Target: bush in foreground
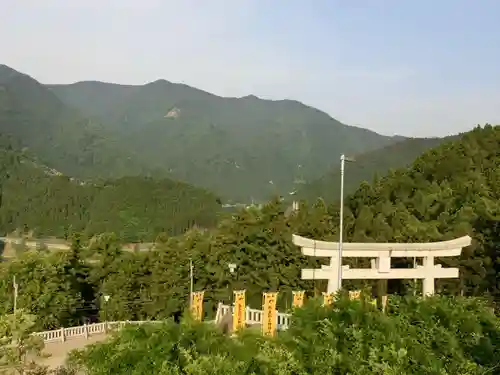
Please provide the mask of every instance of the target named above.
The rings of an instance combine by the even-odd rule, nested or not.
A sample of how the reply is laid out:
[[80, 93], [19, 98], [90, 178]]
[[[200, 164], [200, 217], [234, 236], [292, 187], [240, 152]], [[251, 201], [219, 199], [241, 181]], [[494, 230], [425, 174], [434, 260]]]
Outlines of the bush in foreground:
[[91, 375], [110, 374], [144, 375], [148, 374], [231, 375], [251, 374], [258, 375], [353, 374], [357, 375], [380, 374], [465, 375], [495, 373], [500, 369], [500, 325], [490, 308], [478, 299], [437, 297], [424, 299], [413, 298], [395, 298], [390, 301], [390, 307], [385, 314], [366, 301], [351, 301], [341, 296], [335, 303], [334, 308], [322, 307], [319, 301], [311, 301], [302, 309], [295, 310], [292, 326], [288, 331], [280, 333], [276, 339], [268, 339], [250, 331], [243, 332], [234, 338], [224, 336], [216, 327], [185, 320], [179, 325], [170, 320], [162, 324], [127, 328], [105, 343], [97, 344], [73, 354], [70, 363], [84, 369]]

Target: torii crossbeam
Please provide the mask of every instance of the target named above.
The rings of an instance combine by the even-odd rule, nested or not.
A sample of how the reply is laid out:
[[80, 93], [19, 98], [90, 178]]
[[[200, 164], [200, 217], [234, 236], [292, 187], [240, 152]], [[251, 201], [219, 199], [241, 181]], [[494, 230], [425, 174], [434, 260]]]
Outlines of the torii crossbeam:
[[[439, 265], [435, 265], [434, 261], [435, 257], [459, 256], [463, 248], [471, 245], [471, 237], [465, 236], [452, 240], [439, 242], [419, 243], [343, 243], [342, 257], [352, 257], [375, 258], [371, 269], [352, 269], [346, 265], [342, 267], [342, 279], [365, 279], [369, 280], [408, 279], [423, 279], [423, 295], [434, 295], [435, 278], [459, 278], [459, 268], [443, 268]], [[330, 266], [324, 266], [320, 269], [302, 269], [302, 280], [324, 279], [328, 280], [328, 293], [333, 293], [339, 290], [339, 246], [338, 242], [330, 242], [314, 240], [293, 234], [293, 243], [302, 248], [302, 253], [307, 256], [324, 257], [330, 258]], [[402, 257], [423, 258], [423, 266], [418, 265], [414, 268], [391, 268], [391, 261], [392, 257]]]

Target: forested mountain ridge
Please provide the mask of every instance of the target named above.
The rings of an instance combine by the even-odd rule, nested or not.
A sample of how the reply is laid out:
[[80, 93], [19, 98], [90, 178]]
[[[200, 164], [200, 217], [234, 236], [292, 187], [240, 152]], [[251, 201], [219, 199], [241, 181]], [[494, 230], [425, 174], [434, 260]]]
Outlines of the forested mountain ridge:
[[[98, 236], [85, 247], [81, 236], [75, 233], [71, 251], [58, 253], [29, 252], [0, 265], [0, 311], [6, 315], [13, 309], [12, 277], [23, 288], [15, 302], [28, 312], [36, 315], [32, 329], [43, 330], [79, 324], [98, 315], [101, 320], [161, 320], [181, 314], [189, 305], [190, 280], [194, 281], [193, 290], [204, 291], [204, 311], [211, 320], [217, 302], [230, 303], [232, 291], [245, 289], [247, 305], [254, 308], [262, 307], [262, 292], [278, 291], [278, 311], [289, 309], [293, 291], [305, 289], [309, 303], [304, 309], [295, 309], [292, 326], [275, 339], [264, 339], [245, 333], [238, 338], [237, 346], [209, 325], [171, 322], [127, 330], [102, 346], [93, 346], [77, 358], [96, 372], [149, 373], [168, 368], [178, 372], [179, 357], [200, 373], [240, 374], [242, 370], [259, 374], [308, 374], [325, 374], [333, 368], [340, 373], [372, 374], [388, 368], [395, 374], [474, 374], [495, 373], [500, 355], [498, 344], [500, 329], [497, 313], [500, 305], [500, 288], [497, 275], [500, 271], [500, 167], [500, 126], [485, 125], [426, 151], [408, 167], [394, 170], [370, 183], [362, 183], [356, 191], [346, 197], [344, 239], [350, 242], [419, 242], [440, 241], [467, 235], [473, 236], [473, 245], [463, 249], [460, 257], [436, 259], [436, 263], [460, 268], [459, 279], [436, 280], [436, 297], [421, 298], [421, 282], [390, 280], [390, 293], [405, 295], [401, 298], [390, 296], [386, 312], [370, 305], [372, 281], [346, 280], [342, 286], [347, 289], [363, 289], [368, 297], [360, 301], [351, 301], [340, 292], [332, 308], [309, 299], [325, 290], [326, 282], [301, 279], [301, 268], [320, 268], [319, 260], [304, 256], [291, 240], [293, 234], [324, 240], [338, 239], [339, 205], [326, 206], [321, 199], [311, 206], [303, 202], [299, 210], [287, 215], [284, 203], [277, 200], [269, 202], [261, 208], [242, 209], [207, 231], [191, 230], [178, 237], [158, 237], [154, 252], [124, 252], [117, 236], [108, 233]], [[413, 258], [406, 261], [395, 259], [392, 267], [412, 266]], [[229, 272], [228, 262], [236, 265], [235, 273]], [[104, 306], [102, 295], [111, 296]], [[249, 343], [248, 349], [242, 350], [243, 342]], [[360, 334], [370, 341], [360, 342]], [[221, 350], [213, 357], [213, 347]], [[332, 361], [331, 352], [340, 353]], [[105, 361], [112, 353], [113, 361]]]
[[473, 245], [463, 251], [460, 258], [442, 259], [445, 264], [460, 267], [460, 280], [442, 280], [437, 283], [438, 291], [467, 295], [489, 296], [500, 303], [500, 287], [497, 276], [500, 271], [500, 255], [497, 246], [500, 240], [500, 126], [485, 125], [463, 134], [458, 139], [447, 142], [427, 151], [415, 160], [411, 167], [394, 170], [370, 184], [364, 183], [346, 199], [345, 231], [348, 242], [427, 242], [451, 239], [468, 234], [474, 238]]
[[125, 175], [135, 175], [149, 172], [148, 168], [138, 162], [133, 154], [124, 149], [116, 139], [98, 123], [85, 117], [76, 110], [66, 105], [47, 88], [32, 78], [6, 66], [0, 64], [0, 134], [10, 137], [16, 144], [28, 148], [44, 163], [70, 176], [87, 177], [119, 177]]
[[208, 227], [215, 225], [218, 214], [221, 210], [219, 199], [207, 190], [169, 179], [154, 179], [146, 177], [125, 177], [117, 179], [88, 182], [71, 178], [45, 166], [31, 156], [11, 146], [7, 140], [0, 135], [0, 234], [6, 234], [16, 230], [33, 231], [36, 236], [47, 236], [66, 237], [77, 231], [90, 236], [104, 232], [115, 232], [118, 237], [125, 241], [153, 241], [158, 234], [163, 232], [169, 235], [179, 235], [193, 226]]
[[[309, 295], [320, 294], [326, 285], [321, 281], [301, 280], [301, 268], [320, 267], [318, 259], [307, 259], [292, 242], [292, 233], [316, 239], [334, 240], [338, 238], [339, 206], [325, 206], [321, 200], [312, 205], [302, 204], [301, 208], [290, 215], [285, 214], [287, 208], [278, 201], [269, 202], [262, 208], [243, 209], [219, 222], [216, 227], [205, 231], [192, 230], [179, 237], [160, 239], [154, 252], [140, 253], [124, 253], [116, 236], [104, 234], [90, 248], [102, 261], [91, 270], [95, 275], [90, 279], [96, 289], [96, 297], [106, 293], [113, 296], [107, 310], [108, 318], [114, 320], [132, 320], [161, 319], [183, 311], [188, 301], [189, 285], [189, 259], [193, 261], [195, 271], [194, 290], [205, 290], [206, 310], [211, 311], [219, 301], [229, 302], [231, 290], [246, 289], [247, 303], [254, 308], [262, 305], [262, 291], [279, 290], [278, 307], [281, 311], [289, 305], [292, 290], [306, 290]], [[464, 134], [460, 138], [427, 151], [409, 167], [398, 169], [370, 184], [364, 183], [345, 201], [345, 242], [424, 242], [448, 240], [468, 234], [474, 238], [473, 245], [462, 250], [462, 256], [437, 261], [460, 269], [460, 279], [436, 280], [436, 293], [443, 294], [486, 297], [500, 304], [500, 289], [497, 278], [500, 262], [497, 245], [500, 240], [500, 127], [485, 126]], [[46, 288], [61, 284], [67, 278], [58, 262], [66, 263], [68, 259], [55, 256], [51, 258], [28, 257], [13, 265], [9, 272], [16, 272], [26, 285], [37, 282], [35, 274], [25, 264], [55, 262], [57, 282], [47, 283]], [[58, 304], [38, 305], [37, 296], [33, 294], [29, 305], [46, 317], [61, 308]], [[413, 292], [413, 281], [407, 282], [395, 280], [390, 282], [391, 292]], [[5, 296], [5, 311], [12, 305], [11, 283], [0, 286], [0, 293]], [[347, 289], [367, 286], [358, 280], [344, 282]], [[234, 275], [227, 270], [227, 263], [234, 263], [238, 266]]]
[[319, 177], [327, 171], [341, 153], [360, 153], [376, 149], [400, 140], [402, 137], [387, 137], [365, 129], [344, 125], [323, 112], [293, 100], [263, 100], [251, 95], [240, 98], [224, 98], [181, 84], [176, 84], [161, 79], [141, 86], [121, 85], [99, 82], [80, 82], [69, 85], [47, 85], [61, 100], [102, 124], [120, 136], [125, 147], [136, 154], [142, 163], [150, 167], [167, 169], [173, 177], [205, 187], [231, 200], [249, 202], [251, 198], [266, 199], [275, 194], [285, 194], [294, 190], [302, 183]]
[[[362, 181], [370, 182], [377, 176], [384, 176], [392, 169], [402, 168], [411, 165], [415, 159], [427, 150], [454, 139], [459, 136], [449, 136], [442, 138], [409, 138], [373, 151], [368, 152], [358, 155], [345, 155], [354, 159], [354, 162], [347, 162], [345, 166], [344, 183], [344, 193], [347, 194], [354, 192]], [[297, 194], [300, 199], [313, 200], [320, 197], [329, 202], [334, 202], [339, 200], [340, 196], [340, 163], [336, 167], [320, 178], [304, 185]]]

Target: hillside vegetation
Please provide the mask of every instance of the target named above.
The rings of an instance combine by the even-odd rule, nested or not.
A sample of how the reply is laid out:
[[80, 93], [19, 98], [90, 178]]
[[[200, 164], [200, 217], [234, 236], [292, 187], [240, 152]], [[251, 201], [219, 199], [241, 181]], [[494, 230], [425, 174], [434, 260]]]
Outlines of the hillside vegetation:
[[[390, 170], [408, 166], [419, 156], [427, 150], [456, 138], [456, 136], [441, 138], [417, 138], [407, 139], [384, 147], [376, 150], [357, 155], [346, 155], [355, 161], [353, 162], [347, 162], [345, 167], [344, 182], [344, 193], [349, 194], [355, 191], [363, 181], [370, 182], [378, 176], [384, 176]], [[314, 200], [318, 198], [322, 198], [328, 202], [335, 202], [339, 200], [340, 196], [340, 163], [322, 177], [305, 185], [299, 190], [298, 195], [301, 199]]]
[[215, 195], [203, 189], [194, 187], [188, 184], [167, 179], [153, 179], [146, 177], [125, 177], [118, 179], [88, 183], [57, 174], [22, 152], [13, 148], [4, 140], [5, 146], [0, 148], [0, 165], [3, 171], [0, 183], [0, 233], [8, 233], [15, 230], [34, 231], [34, 236], [49, 236], [66, 237], [73, 232], [82, 232], [89, 236], [107, 231], [114, 232], [124, 241], [154, 240], [158, 233], [164, 232], [170, 235], [177, 235], [194, 226], [209, 227], [215, 225], [217, 214], [220, 210], [220, 202]]
[[365, 129], [344, 125], [323, 112], [293, 100], [263, 100], [251, 95], [240, 98], [224, 98], [185, 85], [159, 80], [142, 86], [122, 85], [91, 81], [65, 85], [43, 85], [35, 80], [4, 65], [0, 65], [0, 132], [10, 136], [22, 147], [27, 147], [45, 164], [67, 175], [80, 178], [115, 178], [132, 175], [167, 177], [188, 182], [215, 192], [224, 200], [247, 203], [253, 199], [260, 200], [297, 191], [302, 198], [312, 199], [322, 197], [329, 201], [338, 195], [338, 158], [341, 153], [356, 157], [358, 162], [348, 166], [350, 172], [346, 174], [346, 189], [351, 192], [363, 180], [370, 181], [375, 174], [383, 174], [386, 170], [407, 165], [422, 151], [440, 143], [441, 139], [409, 139], [383, 136]]
[[26, 147], [46, 164], [70, 176], [87, 177], [117, 177], [147, 173], [149, 169], [140, 164], [135, 156], [122, 147], [119, 141], [97, 122], [91, 120], [81, 115], [78, 111], [67, 106], [53, 93], [35, 80], [4, 65], [0, 65], [0, 135], [8, 136], [19, 146]]
[[[436, 260], [439, 264], [460, 268], [460, 279], [436, 280], [436, 291], [441, 297], [421, 299], [421, 282], [390, 280], [390, 293], [407, 296], [391, 298], [387, 313], [383, 314], [364, 301], [349, 302], [342, 296], [331, 310], [312, 304], [297, 312], [291, 329], [273, 341], [244, 335], [231, 341], [209, 327], [183, 322], [127, 330], [107, 344], [94, 346], [74, 360], [93, 374], [107, 374], [110, 368], [117, 373], [148, 373], [162, 371], [166, 374], [236, 374], [247, 371], [257, 374], [348, 373], [365, 375], [375, 373], [406, 374], [469, 374], [497, 373], [498, 365], [499, 322], [485, 302], [473, 297], [482, 297], [498, 309], [500, 298], [498, 279], [500, 259], [497, 245], [500, 241], [500, 126], [485, 125], [425, 152], [408, 167], [395, 170], [371, 183], [363, 183], [346, 200], [345, 241], [404, 242], [423, 242], [447, 240], [468, 234], [475, 240], [459, 257]], [[135, 320], [178, 318], [188, 305], [190, 285], [190, 260], [194, 266], [194, 290], [205, 290], [205, 318], [211, 319], [218, 301], [230, 303], [232, 290], [246, 289], [247, 305], [261, 307], [263, 291], [279, 291], [278, 310], [289, 309], [293, 290], [305, 290], [309, 299], [325, 291], [325, 282], [300, 280], [301, 269], [321, 266], [317, 259], [306, 259], [290, 241], [293, 233], [316, 239], [335, 240], [338, 236], [338, 205], [327, 206], [320, 199], [311, 206], [303, 203], [298, 211], [288, 215], [282, 202], [275, 200], [260, 208], [245, 209], [219, 221], [216, 227], [205, 231], [194, 229], [176, 237], [158, 236], [154, 252], [124, 252], [116, 234], [104, 233], [88, 244], [75, 232], [71, 251], [62, 253], [26, 252], [13, 261], [0, 264], [0, 314], [10, 313], [13, 307], [12, 279], [14, 275], [23, 291], [16, 304], [36, 316], [33, 329], [40, 330], [80, 324], [88, 319]], [[345, 281], [345, 289], [364, 289], [370, 299], [371, 281]], [[406, 267], [414, 260], [398, 260], [392, 266]], [[237, 264], [234, 274], [229, 272], [228, 263]], [[102, 295], [111, 296], [104, 306]]]
[[500, 169], [500, 127], [487, 125], [483, 128], [477, 127], [473, 131], [463, 134], [458, 140], [445, 143], [426, 152], [413, 163], [411, 167], [393, 171], [371, 184], [364, 183], [347, 199], [346, 226], [347, 238], [352, 241], [364, 242], [368, 241], [425, 242], [449, 239], [468, 234], [474, 238], [473, 245], [465, 250], [459, 259], [446, 259], [442, 261], [452, 266], [459, 266], [461, 275], [460, 282], [453, 281], [443, 282], [438, 290], [468, 295], [488, 295], [498, 301], [500, 294], [497, 275], [500, 270], [500, 257], [497, 249], [500, 233], [499, 221], [500, 217]]
[[291, 328], [272, 339], [263, 338], [258, 333], [244, 332], [232, 339], [214, 327], [188, 321], [176, 325], [173, 321], [147, 326], [129, 327], [108, 342], [95, 345], [72, 355], [72, 365], [93, 375], [103, 375], [112, 373], [117, 375], [178, 374], [233, 375], [247, 374], [262, 375], [314, 375], [341, 374], [364, 375], [382, 374], [435, 375], [477, 375], [496, 372], [500, 357], [498, 342], [500, 331], [499, 321], [482, 300], [463, 298], [433, 298], [425, 300], [418, 298], [392, 298], [387, 312], [383, 313], [364, 301], [349, 301], [344, 296], [334, 301], [335, 308], [322, 306], [318, 301], [312, 301], [303, 308], [294, 311]]
[[248, 202], [252, 199], [266, 199], [276, 194], [288, 194], [305, 181], [318, 178], [328, 170], [342, 152], [357, 154], [376, 149], [397, 141], [400, 137], [386, 137], [368, 130], [344, 125], [323, 112], [292, 100], [263, 100], [253, 96], [238, 98], [224, 98], [185, 85], [159, 80], [142, 86], [118, 85], [99, 82], [81, 82], [69, 85], [49, 85], [50, 90], [68, 105], [100, 123], [119, 137], [124, 147], [135, 154], [140, 162], [149, 167], [167, 170], [173, 177], [207, 188], [233, 201]]
[[[91, 285], [96, 297], [104, 293], [114, 296], [106, 308], [109, 318], [115, 320], [136, 320], [165, 318], [182, 312], [186, 306], [189, 287], [189, 258], [194, 262], [194, 289], [205, 290], [206, 311], [211, 311], [219, 301], [230, 302], [231, 290], [246, 289], [248, 305], [256, 307], [261, 305], [263, 291], [280, 291], [278, 306], [281, 311], [290, 305], [292, 290], [306, 290], [310, 296], [320, 293], [327, 285], [322, 281], [300, 280], [301, 268], [319, 267], [319, 260], [304, 257], [290, 241], [294, 233], [316, 239], [336, 240], [338, 233], [338, 207], [327, 207], [320, 201], [312, 206], [303, 205], [299, 211], [285, 216], [286, 206], [276, 200], [259, 209], [255, 208], [242, 210], [220, 221], [216, 228], [206, 231], [192, 230], [181, 236], [169, 239], [159, 236], [155, 252], [137, 253], [122, 252], [119, 239], [114, 235], [104, 234], [90, 246], [90, 256], [101, 261], [87, 265], [88, 276], [79, 278], [79, 282], [69, 282], [70, 288], [60, 298], [67, 298], [78, 313], [64, 318], [78, 320], [86, 313], [77, 306], [96, 304], [93, 298], [82, 296], [78, 285], [85, 280], [85, 285]], [[397, 170], [372, 184], [364, 184], [346, 200], [345, 241], [406, 242], [424, 242], [445, 240], [469, 234], [474, 238], [473, 245], [463, 250], [461, 257], [438, 260], [442, 264], [460, 268], [460, 278], [436, 280], [436, 292], [442, 294], [486, 297], [498, 304], [500, 295], [497, 278], [500, 262], [497, 245], [500, 235], [498, 221], [500, 188], [498, 166], [500, 162], [500, 127], [485, 126], [464, 134], [458, 140], [446, 143], [426, 152], [408, 168]], [[4, 266], [7, 276], [15, 272], [26, 285], [39, 283], [39, 277], [71, 280], [73, 274], [67, 274], [67, 264], [75, 259], [55, 256], [38, 258], [28, 255]], [[420, 282], [392, 280], [389, 284], [391, 293], [407, 293], [422, 289]], [[59, 307], [50, 303], [39, 304], [34, 293], [26, 307], [40, 312]], [[6, 311], [13, 305], [9, 282], [0, 291]], [[44, 276], [28, 271], [41, 262], [52, 276]], [[370, 286], [371, 282], [347, 281], [344, 286], [351, 288]], [[227, 263], [237, 263], [237, 272], [230, 274]], [[403, 260], [399, 260], [399, 267], [410, 266]]]

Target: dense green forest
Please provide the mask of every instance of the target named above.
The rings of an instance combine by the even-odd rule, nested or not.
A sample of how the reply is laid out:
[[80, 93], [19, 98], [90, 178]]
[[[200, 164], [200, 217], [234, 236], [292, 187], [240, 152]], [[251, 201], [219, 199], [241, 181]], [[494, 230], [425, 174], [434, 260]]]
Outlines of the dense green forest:
[[[468, 234], [474, 238], [473, 245], [465, 249], [459, 258], [438, 260], [448, 266], [460, 267], [460, 279], [436, 280], [436, 290], [443, 298], [419, 300], [419, 286], [411, 282], [391, 281], [391, 294], [410, 295], [417, 289], [414, 299], [391, 302], [394, 313], [367, 312], [367, 305], [344, 305], [345, 309], [309, 311], [283, 339], [295, 344], [295, 350], [280, 341], [261, 345], [252, 344], [256, 358], [265, 358], [268, 349], [276, 359], [272, 366], [286, 366], [254, 373], [282, 374], [293, 373], [325, 373], [325, 363], [313, 363], [311, 359], [333, 357], [328, 364], [342, 373], [350, 372], [348, 363], [359, 361], [358, 374], [368, 374], [378, 367], [379, 373], [444, 374], [478, 374], [494, 370], [498, 360], [499, 324], [488, 309], [471, 297], [481, 297], [498, 307], [500, 292], [497, 275], [500, 263], [498, 251], [500, 128], [488, 125], [475, 129], [424, 153], [409, 167], [395, 170], [371, 183], [364, 183], [346, 199], [345, 226], [346, 241], [368, 241], [423, 242], [445, 240]], [[338, 205], [327, 206], [320, 199], [311, 206], [303, 202], [299, 210], [289, 214], [283, 202], [275, 200], [260, 208], [243, 209], [220, 220], [215, 228], [205, 231], [193, 229], [180, 236], [172, 237], [162, 234], [157, 237], [155, 252], [123, 252], [120, 238], [114, 234], [103, 234], [88, 244], [77, 233], [73, 234], [72, 251], [63, 253], [27, 252], [0, 266], [0, 294], [4, 302], [1, 313], [11, 313], [13, 305], [12, 280], [14, 274], [19, 285], [18, 307], [36, 316], [32, 329], [39, 330], [74, 325], [97, 318], [113, 320], [156, 320], [181, 315], [188, 305], [189, 285], [189, 260], [194, 262], [194, 289], [205, 290], [205, 310], [207, 319], [213, 315], [217, 301], [229, 303], [232, 290], [246, 288], [248, 305], [260, 308], [263, 291], [279, 291], [278, 309], [282, 311], [290, 307], [291, 291], [305, 289], [310, 299], [325, 289], [325, 283], [300, 280], [300, 268], [320, 266], [317, 260], [304, 258], [290, 240], [293, 233], [313, 238], [333, 240], [338, 236]], [[231, 373], [227, 366], [270, 366], [247, 362], [221, 343], [221, 350], [216, 352], [209, 337], [220, 337], [209, 328], [195, 334], [189, 326], [167, 324], [162, 328], [142, 328], [125, 332], [113, 342], [92, 349], [80, 359], [96, 374], [106, 373], [97, 363], [108, 353], [115, 353], [120, 358], [130, 356], [127, 369], [153, 369], [119, 344], [124, 339], [141, 354], [141, 346], [157, 343], [160, 356], [169, 345], [184, 349], [176, 357], [182, 370], [164, 369], [164, 373]], [[346, 282], [344, 287], [370, 289], [371, 283]], [[190, 334], [190, 351], [178, 340]], [[235, 274], [229, 272], [228, 263], [237, 263]], [[367, 337], [358, 348], [354, 337]], [[318, 346], [309, 344], [318, 340], [326, 344]], [[103, 295], [111, 296], [105, 305]], [[281, 356], [271, 350], [280, 349]]]
[[138, 162], [136, 157], [122, 146], [116, 138], [97, 122], [84, 117], [78, 111], [67, 106], [60, 99], [44, 86], [32, 78], [16, 71], [0, 63], [0, 134], [11, 138], [13, 142], [22, 147], [27, 147], [46, 164], [70, 176], [89, 177], [120, 177], [126, 175], [146, 174], [152, 171]]
[[333, 161], [332, 156], [342, 152], [359, 153], [379, 148], [393, 142], [399, 138], [386, 137], [364, 129], [343, 125], [325, 113], [293, 100], [270, 101], [251, 96], [240, 98], [224, 98], [184, 85], [159, 80], [142, 86], [118, 85], [99, 82], [81, 82], [70, 85], [49, 85], [50, 89], [67, 104], [96, 119], [108, 128], [123, 136], [128, 149], [134, 151], [146, 165], [161, 168], [166, 167], [174, 177], [209, 189], [228, 198], [246, 202], [251, 198], [264, 199], [276, 194], [284, 194], [296, 189], [296, 182], [319, 177], [328, 170]]
[[386, 137], [360, 128], [344, 125], [322, 112], [292, 100], [270, 101], [251, 96], [240, 98], [222, 98], [194, 88], [161, 80], [143, 86], [119, 85], [97, 82], [80, 82], [69, 85], [42, 85], [35, 80], [8, 67], [0, 65], [0, 131], [13, 137], [20, 146], [29, 148], [44, 163], [68, 175], [83, 178], [114, 178], [133, 175], [167, 177], [192, 183], [215, 192], [224, 200], [248, 202], [252, 199], [262, 200], [277, 194], [285, 195], [297, 190], [301, 198], [310, 200], [319, 196], [329, 201], [338, 197], [338, 156], [342, 153], [356, 157], [357, 162], [349, 165], [346, 175], [346, 188], [350, 193], [364, 180], [370, 181], [375, 174], [384, 174], [388, 169], [406, 166], [423, 151], [448, 139], [406, 139], [402, 137]]
[[[344, 182], [345, 194], [353, 193], [359, 186], [364, 181], [370, 182], [378, 176], [384, 176], [391, 169], [402, 168], [408, 166], [419, 156], [427, 150], [437, 146], [442, 143], [452, 140], [455, 136], [440, 138], [412, 138], [401, 141], [376, 150], [358, 155], [347, 155], [354, 162], [347, 162], [345, 167]], [[309, 183], [300, 188], [297, 195], [299, 198], [307, 200], [314, 200], [320, 197], [329, 202], [335, 202], [339, 200], [340, 196], [340, 163], [333, 169], [320, 178]]]
[[273, 339], [267, 339], [250, 331], [241, 333], [235, 338], [230, 338], [214, 327], [188, 321], [177, 324], [170, 320], [162, 324], [128, 328], [106, 343], [90, 347], [72, 356], [70, 368], [83, 369], [93, 375], [114, 374], [118, 375], [175, 374], [238, 375], [242, 374], [267, 375], [318, 375], [339, 374], [370, 375], [374, 374], [469, 375], [497, 373], [500, 356], [500, 328], [498, 320], [482, 300], [465, 298], [434, 298], [423, 300], [415, 297], [390, 299], [390, 309], [384, 313], [364, 301], [350, 301], [343, 296], [335, 301], [336, 308], [322, 307], [318, 301], [311, 301], [303, 308], [294, 311], [291, 327]]
[[[43, 269], [62, 280], [70, 280], [74, 275], [63, 270], [73, 269], [69, 262], [76, 262], [82, 268], [81, 260], [87, 257], [102, 259], [97, 266], [93, 263], [85, 266], [89, 276], [78, 279], [94, 291], [90, 297], [81, 295], [79, 286], [58, 294], [59, 298], [66, 298], [76, 313], [64, 318], [77, 321], [82, 318], [82, 306], [95, 305], [97, 296], [105, 292], [114, 297], [108, 307], [108, 314], [112, 319], [133, 320], [164, 318], [182, 312], [186, 305], [189, 286], [189, 259], [193, 260], [195, 268], [195, 288], [205, 290], [206, 311], [212, 311], [218, 301], [230, 301], [230, 290], [246, 287], [249, 306], [260, 307], [262, 290], [280, 290], [279, 306], [284, 309], [289, 303], [292, 290], [305, 289], [311, 296], [323, 290], [324, 283], [300, 280], [300, 268], [318, 266], [317, 260], [305, 258], [291, 242], [292, 233], [319, 239], [336, 239], [338, 232], [338, 208], [319, 201], [312, 206], [302, 205], [300, 210], [288, 215], [282, 202], [273, 201], [261, 208], [244, 209], [220, 221], [215, 229], [204, 231], [194, 229], [179, 237], [158, 236], [156, 251], [143, 253], [123, 253], [117, 235], [103, 235], [86, 250], [91, 253], [84, 256], [75, 248], [73, 254], [42, 256], [28, 255], [3, 267], [9, 275], [16, 271], [25, 285], [38, 285], [40, 275], [31, 273], [29, 264], [44, 263]], [[498, 237], [499, 156], [500, 128], [487, 125], [465, 134], [458, 140], [446, 143], [423, 154], [409, 168], [397, 170], [371, 184], [362, 184], [357, 191], [346, 199], [345, 235], [347, 241], [406, 242], [423, 242], [445, 240], [468, 234], [474, 238], [474, 244], [463, 251], [460, 258], [442, 260], [448, 265], [460, 268], [460, 279], [437, 280], [436, 287], [437, 293], [470, 296], [484, 296], [495, 302], [499, 302], [500, 292], [497, 277], [500, 262], [497, 249]], [[390, 285], [392, 291], [404, 294], [413, 288], [412, 284], [393, 280]], [[4, 311], [9, 311], [12, 305], [8, 276], [1, 292], [5, 295]], [[60, 301], [52, 305], [44, 301], [42, 316], [58, 316], [49, 309], [58, 308]], [[26, 307], [41, 312], [35, 295], [27, 295]], [[40, 328], [68, 324], [67, 319], [46, 324], [41, 321]], [[234, 275], [229, 272], [227, 266], [230, 262], [239, 265]], [[59, 285], [78, 286], [78, 282], [55, 282]], [[346, 283], [352, 287], [360, 284]]]
[[[10, 342], [31, 341], [30, 332], [71, 326], [98, 320], [172, 320], [159, 325], [127, 329], [108, 342], [74, 355], [73, 364], [85, 367], [89, 374], [153, 374], [375, 374], [497, 374], [500, 364], [500, 324], [497, 316], [500, 299], [500, 252], [500, 126], [487, 125], [448, 139], [411, 139], [391, 138], [341, 124], [323, 113], [294, 101], [266, 101], [255, 97], [221, 98], [189, 87], [160, 80], [144, 86], [123, 86], [92, 82], [46, 87], [29, 77], [0, 64], [0, 235], [17, 230], [43, 236], [66, 237], [72, 244], [69, 252], [17, 249], [17, 257], [0, 263], [0, 373], [5, 359], [18, 360]], [[293, 233], [316, 239], [337, 240], [339, 232], [338, 175], [325, 173], [338, 162], [327, 158], [342, 153], [356, 155], [357, 163], [347, 165], [344, 240], [354, 242], [425, 242], [446, 240], [469, 234], [474, 243], [454, 259], [437, 259], [438, 264], [460, 268], [460, 279], [436, 280], [437, 297], [421, 299], [419, 282], [390, 280], [392, 298], [385, 314], [364, 301], [351, 301], [339, 294], [335, 309], [321, 307], [316, 299], [326, 287], [326, 282], [300, 280], [301, 269], [320, 267], [320, 260], [304, 257], [291, 241]], [[292, 328], [272, 340], [246, 332], [232, 340], [213, 327], [179, 319], [189, 304], [190, 262], [194, 265], [194, 290], [205, 290], [204, 318], [212, 318], [218, 302], [230, 303], [233, 289], [246, 289], [247, 305], [259, 309], [264, 291], [279, 291], [278, 310], [289, 310], [293, 290], [305, 290], [310, 303], [295, 312]], [[243, 208], [230, 215], [221, 215], [221, 199], [205, 188], [211, 188], [225, 199], [244, 199], [284, 194], [324, 174], [320, 179], [298, 190], [302, 200], [298, 211], [291, 211], [279, 197], [260, 207]], [[123, 251], [124, 241], [155, 241], [153, 252]], [[345, 289], [363, 289], [371, 299], [372, 281], [344, 282]], [[17, 315], [10, 315], [14, 307], [13, 277], [18, 285]], [[409, 267], [408, 260], [397, 259], [392, 266]], [[234, 273], [229, 272], [229, 262], [237, 265]], [[195, 182], [200, 188], [176, 179]]]
[[0, 144], [0, 164], [2, 168], [2, 178], [0, 182], [0, 233], [6, 234], [18, 230], [22, 232], [30, 232], [35, 236], [53, 236], [63, 238], [70, 236], [72, 232], [84, 233], [87, 237], [104, 232], [115, 232], [123, 241], [153, 241], [159, 233], [163, 232], [171, 236], [180, 234], [194, 226], [205, 228], [214, 226], [221, 208], [219, 199], [213, 194], [203, 189], [194, 187], [188, 184], [167, 179], [154, 179], [147, 177], [124, 177], [119, 179], [89, 182], [81, 181], [61, 175], [40, 163], [23, 152], [12, 147], [5, 138], [1, 138], [4, 145]]
[[226, 200], [247, 203], [252, 199], [265, 200], [276, 194], [286, 194], [298, 188], [303, 182], [322, 177], [336, 161], [341, 152], [357, 154], [379, 148], [403, 139], [403, 137], [387, 137], [365, 129], [344, 125], [323, 112], [292, 100], [270, 101], [251, 96], [240, 98], [223, 98], [188, 86], [160, 80], [141, 86], [116, 85], [99, 82], [81, 82], [69, 85], [42, 85], [34, 79], [4, 65], [0, 65], [0, 133], [11, 136], [23, 147], [27, 147], [45, 163], [69, 176], [81, 178], [115, 178], [133, 175], [164, 177], [185, 181], [211, 190]]
[[425, 242], [449, 239], [468, 234], [474, 238], [474, 244], [464, 251], [460, 259], [442, 261], [460, 267], [461, 278], [459, 283], [452, 282], [442, 286], [444, 291], [466, 295], [488, 295], [498, 301], [500, 293], [497, 274], [500, 270], [500, 260], [497, 246], [499, 239], [499, 219], [500, 173], [498, 167], [500, 163], [500, 127], [487, 125], [483, 128], [479, 127], [470, 132], [463, 134], [459, 140], [445, 143], [417, 158], [410, 168], [395, 170], [371, 184], [364, 183], [346, 201], [347, 210], [345, 219], [347, 236], [351, 241], [368, 241]]

